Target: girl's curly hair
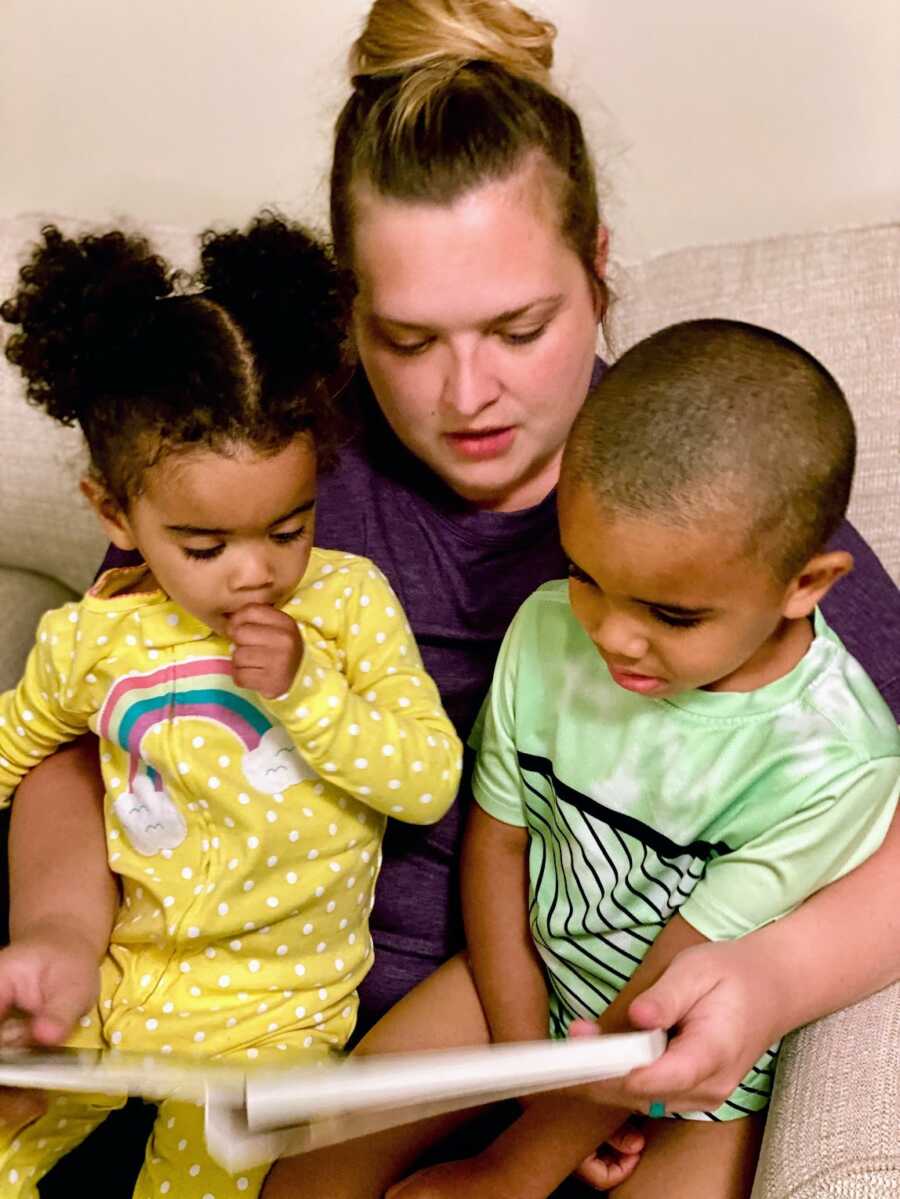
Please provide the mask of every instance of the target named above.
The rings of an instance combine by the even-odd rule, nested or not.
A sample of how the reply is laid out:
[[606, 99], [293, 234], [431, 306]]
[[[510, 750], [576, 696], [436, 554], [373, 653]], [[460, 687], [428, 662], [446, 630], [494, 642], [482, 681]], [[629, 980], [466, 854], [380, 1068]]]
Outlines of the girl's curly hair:
[[343, 424], [338, 399], [347, 370], [343, 357], [347, 311], [340, 278], [326, 249], [302, 226], [265, 212], [243, 231], [207, 232], [201, 237], [201, 268], [193, 278], [172, 270], [143, 238], [117, 231], [71, 239], [49, 225], [21, 271], [18, 291], [0, 307], [0, 317], [19, 329], [9, 337], [4, 353], [25, 375], [28, 400], [64, 424], [79, 423], [87, 440], [95, 473], [123, 507], [140, 492], [143, 472], [169, 452], [199, 446], [225, 452], [234, 444], [248, 444], [262, 453], [278, 450], [299, 434], [309, 432], [326, 458], [337, 446]]

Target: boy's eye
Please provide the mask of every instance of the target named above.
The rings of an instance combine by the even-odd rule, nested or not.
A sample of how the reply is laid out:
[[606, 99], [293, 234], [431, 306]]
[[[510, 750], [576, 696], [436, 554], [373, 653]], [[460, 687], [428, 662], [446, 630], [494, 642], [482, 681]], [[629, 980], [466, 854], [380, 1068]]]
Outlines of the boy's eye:
[[210, 560], [219, 556], [224, 549], [224, 545], [220, 544], [212, 547], [198, 548], [186, 546], [182, 546], [183, 553], [190, 559], [199, 560]]
[[651, 608], [649, 610], [653, 618], [660, 623], [672, 628], [685, 629], [689, 629], [695, 627], [701, 623], [701, 618], [696, 616], [687, 616], [670, 613], [660, 609]]
[[573, 562], [568, 561], [568, 576], [578, 582], [591, 586], [595, 585], [593, 580]]
[[293, 530], [271, 534], [271, 539], [277, 544], [281, 545], [293, 542], [303, 537], [306, 533], [306, 526], [303, 525], [298, 528]]
[[526, 345], [537, 341], [544, 333], [548, 326], [548, 322], [546, 322], [528, 331], [519, 332], [505, 331], [501, 332], [502, 339], [508, 344], [515, 346]]

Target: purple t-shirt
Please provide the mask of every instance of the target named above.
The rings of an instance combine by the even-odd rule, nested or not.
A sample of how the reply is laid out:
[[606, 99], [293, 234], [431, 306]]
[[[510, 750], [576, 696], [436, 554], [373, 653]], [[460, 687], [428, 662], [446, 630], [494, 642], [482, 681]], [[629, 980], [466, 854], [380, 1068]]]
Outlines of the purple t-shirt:
[[[403, 603], [427, 668], [439, 686], [446, 710], [465, 740], [487, 691], [502, 638], [519, 605], [540, 585], [567, 572], [557, 530], [555, 493], [530, 509], [506, 514], [472, 509], [403, 447], [376, 412], [357, 439], [343, 450], [336, 466], [320, 478], [316, 544], [369, 556], [382, 568]], [[390, 821], [371, 923], [376, 950], [374, 966], [361, 988], [360, 1029], [364, 1030], [403, 995], [462, 945], [457, 879], [462, 821], [469, 802], [467, 772], [456, 804], [438, 824], [423, 829]], [[845, 522], [831, 545], [852, 552], [857, 568], [830, 593], [823, 606], [826, 618], [870, 675], [895, 714], [900, 718], [900, 593], [860, 535]], [[104, 565], [120, 564], [125, 558], [111, 550]], [[368, 396], [368, 412], [375, 412], [375, 401]]]

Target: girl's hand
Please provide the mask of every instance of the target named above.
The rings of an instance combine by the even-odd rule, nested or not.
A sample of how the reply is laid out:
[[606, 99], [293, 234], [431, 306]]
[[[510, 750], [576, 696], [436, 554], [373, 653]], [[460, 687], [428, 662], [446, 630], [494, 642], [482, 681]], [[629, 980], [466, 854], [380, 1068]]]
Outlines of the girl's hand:
[[69, 1036], [76, 1021], [95, 1005], [99, 990], [99, 969], [96, 952], [69, 929], [47, 927], [29, 931], [27, 936], [0, 951], [0, 1046], [5, 1048], [34, 1044], [51, 1046], [61, 1043]]
[[235, 646], [233, 654], [233, 675], [235, 683], [242, 688], [255, 691], [269, 699], [277, 698], [290, 690], [302, 660], [304, 650], [303, 639], [295, 621], [288, 615], [268, 605], [249, 604], [234, 613], [228, 620], [228, 634]]
[[622, 1183], [633, 1173], [639, 1162], [646, 1138], [634, 1122], [628, 1121], [614, 1133], [589, 1157], [584, 1160], [575, 1172], [575, 1176], [593, 1189], [604, 1192]]

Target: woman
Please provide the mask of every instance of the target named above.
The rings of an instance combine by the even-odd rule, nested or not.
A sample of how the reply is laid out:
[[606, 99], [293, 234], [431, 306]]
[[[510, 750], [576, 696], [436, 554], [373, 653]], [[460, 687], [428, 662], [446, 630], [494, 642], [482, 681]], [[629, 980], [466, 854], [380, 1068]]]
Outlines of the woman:
[[[606, 239], [600, 223], [590, 160], [576, 114], [549, 90], [553, 28], [500, 0], [376, 0], [352, 58], [354, 90], [338, 122], [332, 180], [332, 217], [336, 254], [356, 287], [353, 328], [361, 363], [356, 392], [366, 427], [322, 486], [318, 541], [368, 555], [380, 563], [406, 606], [425, 659], [458, 730], [466, 736], [489, 683], [493, 660], [508, 621], [531, 589], [566, 570], [555, 526], [554, 486], [563, 442], [593, 376], [596, 327], [606, 308]], [[673, 1110], [690, 1110], [722, 1099], [764, 1047], [783, 1031], [879, 988], [897, 975], [900, 949], [888, 915], [896, 903], [873, 910], [867, 900], [877, 887], [896, 886], [900, 823], [871, 862], [782, 922], [739, 943], [689, 949], [632, 1012], [644, 1026], [683, 1024], [684, 1032], [659, 1064], [637, 1074], [609, 1097], [645, 1111], [648, 1097], [665, 1099]], [[361, 996], [364, 1029], [460, 946], [454, 884], [465, 790], [451, 815], [423, 836], [394, 830], [388, 842], [372, 922], [377, 957]], [[900, 624], [897, 592], [857, 533], [845, 526], [838, 543], [853, 552], [857, 569], [826, 608], [826, 616], [896, 708], [897, 641], [884, 628]], [[37, 769], [19, 793], [19, 820], [31, 810], [96, 806], [96, 789], [84, 785], [85, 748]], [[315, 1162], [306, 1158], [276, 1166], [265, 1195], [354, 1194], [353, 1183], [329, 1174], [315, 1185]], [[477, 1025], [477, 1002], [458, 963], [426, 985], [431, 1013], [440, 1002], [469, 1003]], [[430, 1014], [401, 1008], [405, 1040], [414, 1024], [423, 1043], [441, 1043]], [[833, 947], [861, 929], [878, 950], [837, 961]], [[399, 1028], [400, 1012], [367, 1040], [366, 1050], [389, 1048]], [[410, 1145], [381, 1179], [370, 1179], [376, 1195], [419, 1146]]]

